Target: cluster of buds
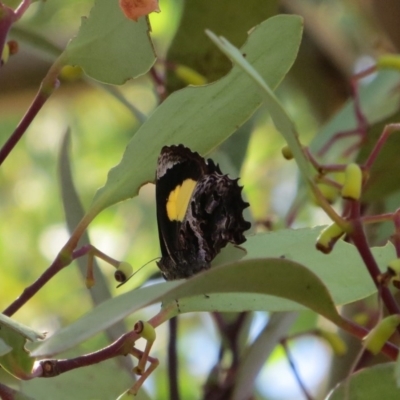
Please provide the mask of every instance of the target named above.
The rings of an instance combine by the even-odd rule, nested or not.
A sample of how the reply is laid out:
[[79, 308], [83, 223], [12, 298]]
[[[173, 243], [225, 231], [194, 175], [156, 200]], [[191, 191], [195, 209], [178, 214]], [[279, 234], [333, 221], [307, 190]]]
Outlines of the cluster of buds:
[[[364, 183], [363, 172], [360, 166], [355, 163], [349, 163], [344, 170], [344, 178], [340, 193], [342, 198], [348, 201], [359, 201], [361, 196], [363, 183]], [[316, 248], [320, 251], [326, 254], [331, 252], [336, 242], [347, 232], [346, 229], [345, 224], [341, 225], [336, 222], [334, 222], [321, 231], [316, 243]]]

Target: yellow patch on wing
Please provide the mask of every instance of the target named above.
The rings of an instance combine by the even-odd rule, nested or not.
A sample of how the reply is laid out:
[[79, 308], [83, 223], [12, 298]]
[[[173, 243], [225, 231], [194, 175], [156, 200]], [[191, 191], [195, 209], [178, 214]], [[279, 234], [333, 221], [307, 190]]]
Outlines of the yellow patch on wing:
[[169, 195], [166, 207], [168, 217], [170, 221], [176, 220], [181, 221], [184, 219], [188, 205], [197, 182], [191, 179], [186, 179], [182, 184], [177, 186]]

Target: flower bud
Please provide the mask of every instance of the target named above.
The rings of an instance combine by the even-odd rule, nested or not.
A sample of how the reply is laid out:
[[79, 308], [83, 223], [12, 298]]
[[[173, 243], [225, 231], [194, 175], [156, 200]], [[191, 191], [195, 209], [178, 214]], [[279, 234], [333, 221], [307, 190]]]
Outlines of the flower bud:
[[146, 321], [138, 321], [135, 325], [134, 327], [134, 331], [149, 342], [154, 342], [156, 338], [156, 332], [154, 328], [151, 324]]
[[364, 344], [367, 350], [368, 350], [375, 355], [379, 353], [384, 345], [394, 333], [400, 323], [400, 314], [396, 314], [387, 317], [380, 321], [367, 335], [364, 339]]
[[326, 254], [329, 254], [333, 248], [334, 244], [339, 240], [341, 236], [345, 233], [341, 227], [335, 223], [334, 223], [323, 229], [317, 239], [316, 245], [316, 249]]
[[133, 271], [132, 265], [126, 262], [120, 262], [117, 269], [114, 274], [114, 277], [117, 282], [125, 282], [132, 273]]
[[83, 71], [81, 67], [77, 66], [65, 65], [61, 70], [60, 74], [60, 78], [66, 81], [75, 81], [83, 77]]
[[391, 261], [388, 265], [388, 269], [393, 276], [400, 276], [400, 259], [398, 258], [396, 259]]
[[361, 195], [362, 181], [363, 177], [362, 176], [362, 171], [359, 165], [355, 163], [351, 163], [347, 165], [345, 172], [345, 178], [343, 186], [341, 192], [342, 198], [350, 200], [359, 200]]
[[378, 69], [391, 69], [400, 70], [400, 56], [397, 54], [387, 54], [378, 58], [376, 65]]

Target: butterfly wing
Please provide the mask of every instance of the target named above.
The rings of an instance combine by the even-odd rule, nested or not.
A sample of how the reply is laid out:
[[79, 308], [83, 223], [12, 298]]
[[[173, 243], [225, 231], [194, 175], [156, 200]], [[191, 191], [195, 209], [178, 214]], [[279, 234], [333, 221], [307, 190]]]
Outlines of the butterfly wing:
[[158, 161], [156, 176], [156, 201], [158, 229], [162, 258], [169, 266], [179, 264], [180, 260], [184, 258], [185, 246], [184, 238], [180, 234], [181, 228], [187, 213], [187, 209], [198, 181], [202, 178], [207, 171], [207, 166], [203, 158], [182, 145], [177, 146], [166, 146], [162, 148]]
[[250, 205], [242, 200], [241, 194], [242, 188], [238, 184], [238, 179], [230, 179], [227, 175], [223, 175], [218, 166], [211, 160], [205, 161], [202, 157], [181, 145], [162, 148], [158, 161], [156, 179], [156, 192], [157, 218], [162, 258], [157, 264], [167, 280], [186, 278], [209, 268], [212, 260], [227, 243], [242, 244], [245, 240], [243, 232], [250, 228], [250, 223], [243, 219], [243, 210]]

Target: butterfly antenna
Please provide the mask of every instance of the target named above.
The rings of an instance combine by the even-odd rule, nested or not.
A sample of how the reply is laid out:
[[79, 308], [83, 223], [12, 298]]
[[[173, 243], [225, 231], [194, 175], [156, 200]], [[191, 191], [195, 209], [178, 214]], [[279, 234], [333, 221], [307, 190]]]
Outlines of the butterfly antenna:
[[122, 272], [117, 270], [114, 275], [117, 280], [121, 282], [116, 288], [118, 288], [125, 284], [128, 281], [137, 273], [146, 266], [152, 262], [161, 258], [162, 257], [157, 257], [147, 262], [143, 265], [137, 270], [130, 275], [130, 276], [126, 278], [126, 277]]

